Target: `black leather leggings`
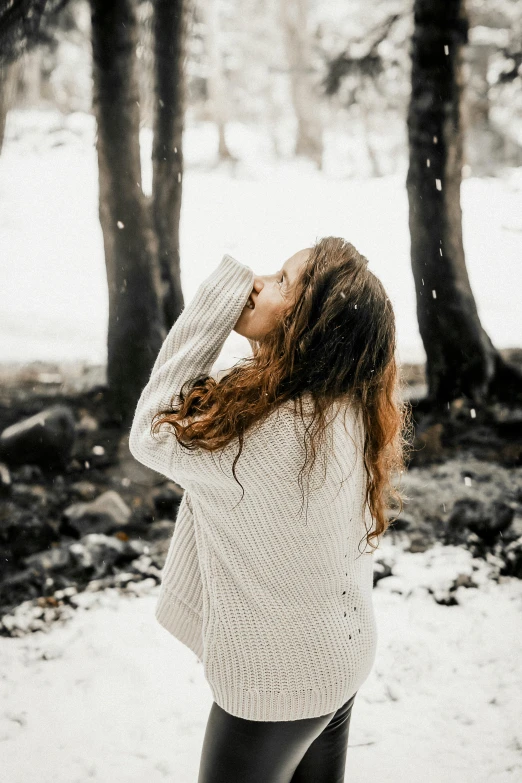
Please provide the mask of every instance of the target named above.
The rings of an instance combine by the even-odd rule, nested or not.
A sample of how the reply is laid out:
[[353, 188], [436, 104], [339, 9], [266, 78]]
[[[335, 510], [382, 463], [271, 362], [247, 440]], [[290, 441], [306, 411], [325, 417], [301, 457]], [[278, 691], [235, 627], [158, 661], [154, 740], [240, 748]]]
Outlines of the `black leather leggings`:
[[205, 731], [199, 772], [198, 783], [344, 783], [350, 719], [355, 694], [335, 712], [318, 717], [289, 721], [268, 722], [247, 720], [230, 714], [213, 702]]

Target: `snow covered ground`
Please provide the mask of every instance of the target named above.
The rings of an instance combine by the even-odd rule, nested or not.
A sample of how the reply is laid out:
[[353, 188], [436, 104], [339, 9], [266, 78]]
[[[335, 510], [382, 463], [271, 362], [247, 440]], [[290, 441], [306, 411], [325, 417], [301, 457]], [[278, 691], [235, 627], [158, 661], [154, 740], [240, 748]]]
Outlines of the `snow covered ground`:
[[[276, 162], [271, 158], [267, 135], [235, 124], [228, 128], [229, 145], [242, 161], [232, 173], [228, 167], [212, 166], [217, 141], [212, 125], [188, 127], [184, 143], [186, 163], [181, 230], [182, 280], [187, 301], [203, 278], [218, 264], [223, 253], [227, 251], [260, 273], [276, 271], [287, 257], [325, 234], [343, 235], [370, 259], [371, 268], [381, 277], [393, 301], [397, 315], [400, 357], [407, 362], [425, 358], [416, 323], [414, 287], [409, 258], [408, 213], [404, 174], [369, 180], [349, 178], [347, 162], [342, 160], [342, 139], [332, 138], [322, 175], [305, 162]], [[12, 111], [8, 117], [6, 140], [0, 159], [0, 361], [81, 360], [103, 364], [106, 360], [108, 305], [101, 230], [98, 218], [98, 189], [94, 118], [80, 113], [65, 116], [53, 111]], [[522, 270], [522, 173], [514, 170], [497, 179], [466, 179], [463, 184], [464, 232], [468, 269], [483, 323], [497, 347], [522, 346], [522, 322], [518, 315]], [[224, 367], [251, 350], [246, 340], [232, 332], [217, 364]], [[144, 191], [150, 193], [151, 173], [150, 156], [151, 134], [144, 128], [141, 135]]]
[[[498, 584], [487, 578], [488, 564], [474, 562], [462, 548], [438, 546], [424, 553], [405, 553], [385, 539], [380, 545], [395, 561], [394, 576], [379, 581], [373, 594], [380, 640], [373, 672], [358, 693], [352, 716], [346, 779], [353, 783], [399, 783], [514, 783], [522, 780], [522, 581], [507, 577]], [[11, 783], [157, 783], [195, 783], [211, 696], [198, 659], [155, 622], [154, 611], [158, 588], [145, 580], [132, 598], [113, 590], [79, 596], [82, 606], [67, 623], [17, 639], [0, 638], [0, 743], [3, 777]], [[366, 255], [386, 286], [397, 310], [400, 357], [407, 362], [424, 359], [416, 322], [413, 282], [409, 266], [408, 211], [403, 175], [370, 180], [348, 178], [342, 162], [327, 155], [326, 173], [320, 175], [304, 162], [273, 163], [264, 137], [238, 125], [230, 128], [230, 146], [243, 160], [234, 170], [212, 166], [216, 139], [211, 126], [188, 128], [185, 140], [186, 168], [181, 232], [183, 285], [187, 301], [227, 251], [260, 273], [275, 271], [288, 256], [326, 233], [346, 236]], [[107, 293], [97, 198], [97, 176], [93, 118], [79, 113], [63, 118], [52, 112], [12, 112], [8, 117], [7, 140], [0, 159], [0, 361], [69, 360], [102, 363], [106, 360]], [[522, 346], [522, 324], [518, 314], [521, 276], [522, 224], [522, 172], [512, 171], [497, 179], [467, 179], [463, 184], [464, 234], [469, 273], [483, 323], [497, 347]], [[426, 588], [441, 589], [459, 573], [471, 573], [479, 587], [457, 589], [458, 606], [439, 606]], [[247, 341], [232, 332], [217, 364], [224, 367], [249, 350]], [[150, 191], [150, 133], [142, 131], [144, 189]]]
[[[468, 553], [459, 548], [438, 546], [424, 553], [408, 553], [394, 547], [395, 576], [379, 581], [373, 593], [380, 639], [373, 671], [359, 691], [352, 713], [346, 779], [352, 783], [443, 783], [518, 783], [522, 778], [522, 702], [519, 695], [522, 678], [522, 581], [506, 577], [499, 585], [487, 578], [489, 565], [472, 561]], [[85, 607], [78, 609], [71, 620], [48, 633], [39, 632], [17, 639], [0, 638], [0, 740], [3, 778], [10, 783], [144, 783], [195, 783], [212, 695], [197, 657], [158, 625], [153, 615], [158, 589], [148, 580], [137, 587], [145, 594], [126, 598], [113, 589], [83, 595]], [[457, 588], [458, 606], [437, 605], [427, 588], [440, 589], [458, 573], [472, 574], [478, 588]], [[381, 543], [382, 551], [392, 552], [385, 538]]]

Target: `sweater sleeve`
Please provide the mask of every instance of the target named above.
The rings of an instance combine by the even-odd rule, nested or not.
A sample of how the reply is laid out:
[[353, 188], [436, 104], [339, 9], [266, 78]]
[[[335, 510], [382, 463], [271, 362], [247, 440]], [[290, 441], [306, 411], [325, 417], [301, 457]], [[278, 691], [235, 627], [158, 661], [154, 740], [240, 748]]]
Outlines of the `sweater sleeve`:
[[136, 407], [129, 437], [129, 448], [133, 456], [141, 463], [162, 474], [175, 479], [176, 467], [183, 447], [179, 444], [172, 429], [163, 427], [153, 436], [150, 430], [153, 418], [162, 409], [166, 409], [174, 396], [174, 405], [179, 401], [179, 391], [186, 381], [202, 375], [208, 375], [226, 339], [239, 318], [253, 288], [254, 274], [251, 269], [226, 253], [217, 268], [201, 283], [189, 305], [185, 307], [167, 335], [156, 359], [148, 382], [141, 394]]

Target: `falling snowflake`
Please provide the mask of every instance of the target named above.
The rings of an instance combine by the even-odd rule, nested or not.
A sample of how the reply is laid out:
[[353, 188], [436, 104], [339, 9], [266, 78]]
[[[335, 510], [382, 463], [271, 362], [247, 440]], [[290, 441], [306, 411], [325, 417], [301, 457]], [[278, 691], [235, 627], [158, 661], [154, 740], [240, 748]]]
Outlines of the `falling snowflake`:
[[117, 221], [117, 227], [120, 229], [124, 228], [124, 223], [121, 221]]
[[432, 291], [432, 295], [433, 299], [436, 299], [437, 297], [436, 291], [434, 288]]
[[442, 190], [442, 184], [440, 179], [436, 179], [435, 181], [437, 190], [440, 191]]

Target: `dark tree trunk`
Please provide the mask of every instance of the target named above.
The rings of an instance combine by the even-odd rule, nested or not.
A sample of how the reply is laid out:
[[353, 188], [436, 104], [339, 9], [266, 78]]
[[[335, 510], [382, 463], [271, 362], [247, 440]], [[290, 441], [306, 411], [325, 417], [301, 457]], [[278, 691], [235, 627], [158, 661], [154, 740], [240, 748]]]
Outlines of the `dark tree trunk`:
[[443, 403], [463, 395], [479, 401], [488, 394], [499, 360], [498, 355], [480, 323], [466, 268], [462, 237], [460, 193], [462, 160], [461, 98], [462, 90], [462, 58], [468, 27], [464, 0], [415, 0], [412, 51], [412, 93], [408, 118], [410, 162], [407, 180], [412, 265], [416, 289], [419, 328], [427, 356], [427, 373], [429, 396], [435, 403]]
[[148, 210], [142, 190], [139, 142], [139, 126], [138, 85], [136, 67], [137, 24], [133, 0], [91, 0], [94, 92], [93, 99], [97, 125], [97, 146], [99, 173], [99, 210], [104, 242], [109, 298], [108, 355], [108, 382], [112, 412], [122, 423], [129, 421], [133, 414], [138, 397], [148, 379], [151, 367], [165, 336], [159, 302], [159, 275], [155, 254], [156, 248]]
[[182, 191], [183, 163], [182, 141], [185, 101], [184, 66], [187, 16], [187, 0], [155, 0], [154, 17], [155, 107], [154, 116], [152, 209], [153, 219], [158, 245], [158, 255], [162, 285], [161, 300], [165, 323], [168, 329], [176, 321], [184, 306], [180, 275], [180, 259], [179, 232]]

